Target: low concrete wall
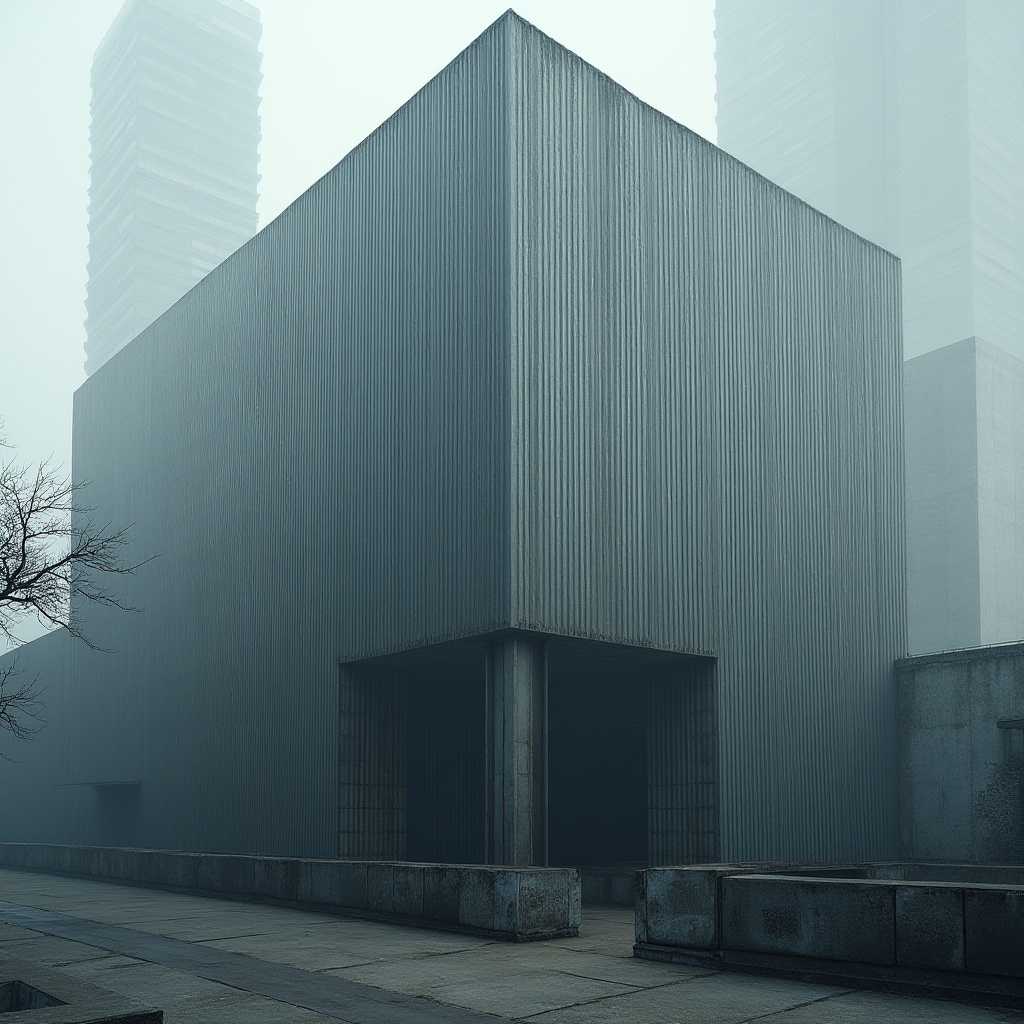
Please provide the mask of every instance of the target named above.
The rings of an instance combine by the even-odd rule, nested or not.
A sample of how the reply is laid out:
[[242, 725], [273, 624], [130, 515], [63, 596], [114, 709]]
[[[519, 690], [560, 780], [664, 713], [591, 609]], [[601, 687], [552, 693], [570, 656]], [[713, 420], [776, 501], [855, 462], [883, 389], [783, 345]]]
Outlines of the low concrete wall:
[[949, 865], [950, 882], [906, 880], [916, 874], [941, 875], [942, 865], [885, 864], [840, 866], [796, 874], [756, 872], [748, 865], [719, 865], [690, 868], [657, 868], [638, 872], [635, 956], [868, 984], [878, 987], [922, 988], [960, 997], [978, 996], [1007, 1005], [1024, 1006], [1024, 886], [962, 881], [954, 876], [962, 866]]
[[580, 867], [583, 904], [634, 907], [636, 869], [604, 868], [596, 868]]
[[581, 888], [579, 871], [567, 868], [530, 868], [367, 861], [300, 859], [118, 848], [0, 843], [0, 867], [60, 873], [118, 882], [274, 902], [518, 941], [577, 935], [581, 914]]
[[897, 679], [900, 765], [900, 826], [902, 859], [1024, 864], [1024, 644], [1013, 644], [904, 659], [897, 663]]

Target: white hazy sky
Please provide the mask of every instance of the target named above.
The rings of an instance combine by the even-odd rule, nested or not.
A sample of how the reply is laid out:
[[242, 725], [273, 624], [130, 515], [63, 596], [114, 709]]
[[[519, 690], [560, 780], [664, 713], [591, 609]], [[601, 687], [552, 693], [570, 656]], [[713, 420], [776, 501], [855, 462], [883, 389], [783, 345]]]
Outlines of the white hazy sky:
[[[72, 394], [82, 381], [87, 247], [90, 69], [93, 53], [122, 4], [119, 0], [0, 0], [0, 413], [7, 438], [26, 462], [51, 457], [70, 465]], [[411, 96], [509, 6], [509, 0], [256, 0], [263, 20], [263, 61], [260, 225], [266, 224]], [[516, 11], [658, 109], [710, 139], [715, 139], [713, 0], [515, 0]]]

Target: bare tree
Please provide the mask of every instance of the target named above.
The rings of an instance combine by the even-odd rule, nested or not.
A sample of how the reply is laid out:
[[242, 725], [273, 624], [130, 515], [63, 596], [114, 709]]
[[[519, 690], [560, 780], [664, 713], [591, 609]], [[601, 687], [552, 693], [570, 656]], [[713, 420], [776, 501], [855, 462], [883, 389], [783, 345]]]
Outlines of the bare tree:
[[[83, 508], [75, 498], [84, 485], [75, 483], [47, 461], [32, 469], [10, 460], [0, 466], [0, 637], [9, 644], [18, 642], [14, 631], [18, 623], [32, 615], [47, 628], [62, 628], [94, 650], [102, 649], [84, 632], [80, 617], [73, 613], [72, 594], [78, 607], [83, 603], [134, 611], [105, 586], [110, 577], [134, 574], [144, 562], [133, 562], [124, 558], [130, 527], [115, 528], [97, 523], [90, 508]], [[31, 739], [41, 728], [41, 679], [24, 680], [15, 656], [0, 667], [0, 728], [23, 740]]]

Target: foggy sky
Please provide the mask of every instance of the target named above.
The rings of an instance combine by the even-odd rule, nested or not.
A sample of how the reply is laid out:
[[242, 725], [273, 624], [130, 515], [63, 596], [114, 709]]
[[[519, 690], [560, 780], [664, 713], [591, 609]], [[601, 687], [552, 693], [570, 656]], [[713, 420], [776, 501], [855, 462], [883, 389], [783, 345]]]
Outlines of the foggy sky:
[[[38, 461], [52, 455], [58, 463], [70, 465], [72, 392], [83, 380], [89, 150], [89, 76], [93, 53], [122, 4], [122, 0], [0, 0], [0, 104], [3, 144], [0, 175], [0, 413], [8, 440], [16, 444], [23, 461]], [[255, 0], [262, 14], [263, 58], [260, 227], [270, 220], [365, 137], [511, 5], [508, 0]], [[713, 0], [516, 0], [513, 9], [654, 106], [708, 138], [715, 139]]]

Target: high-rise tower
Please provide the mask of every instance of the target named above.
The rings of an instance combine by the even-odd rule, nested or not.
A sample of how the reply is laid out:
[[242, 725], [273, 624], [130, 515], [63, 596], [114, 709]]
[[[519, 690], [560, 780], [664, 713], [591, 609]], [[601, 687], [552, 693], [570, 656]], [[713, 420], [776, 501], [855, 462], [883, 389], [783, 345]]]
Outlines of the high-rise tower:
[[261, 27], [258, 10], [241, 0], [127, 0], [96, 52], [92, 72], [92, 119], [86, 371], [94, 372], [206, 274], [253, 235], [257, 227], [260, 63]]
[[851, 228], [902, 257], [907, 458], [909, 643], [912, 653], [1024, 638], [1024, 376], [1024, 60], [1024, 4], [1009, 0], [716, 0], [718, 142], [724, 149]]

